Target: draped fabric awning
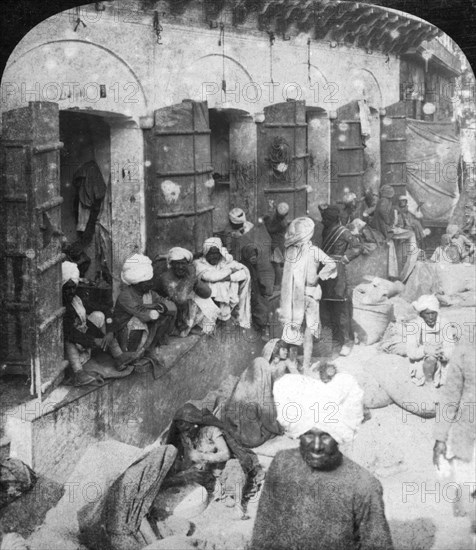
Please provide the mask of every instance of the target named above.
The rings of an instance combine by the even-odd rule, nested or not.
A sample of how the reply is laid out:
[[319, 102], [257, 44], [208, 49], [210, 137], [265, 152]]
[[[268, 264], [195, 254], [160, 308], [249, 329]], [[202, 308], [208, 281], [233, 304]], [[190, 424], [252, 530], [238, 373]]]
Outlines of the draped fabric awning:
[[424, 203], [421, 208], [424, 219], [435, 222], [449, 222], [459, 198], [458, 177], [458, 165], [461, 153], [460, 141], [455, 136], [453, 123], [441, 123], [407, 119], [406, 133], [407, 143], [407, 188], [410, 194], [417, 203]]

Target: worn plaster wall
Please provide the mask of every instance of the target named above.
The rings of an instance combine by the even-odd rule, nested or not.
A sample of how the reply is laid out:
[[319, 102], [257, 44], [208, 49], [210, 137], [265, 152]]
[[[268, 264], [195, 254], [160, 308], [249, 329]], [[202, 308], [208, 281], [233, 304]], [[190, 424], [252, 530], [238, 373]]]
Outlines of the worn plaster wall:
[[[199, 2], [192, 3], [183, 16], [161, 15], [162, 32], [159, 44], [153, 29], [153, 13], [140, 10], [137, 2], [121, 1], [101, 3], [107, 10], [97, 13], [93, 4], [59, 14], [43, 22], [25, 36], [12, 54], [1, 82], [1, 111], [19, 107], [29, 101], [41, 100], [58, 102], [61, 110], [80, 110], [108, 117], [121, 116], [116, 131], [111, 128], [111, 157], [114, 249], [113, 254], [114, 274], [117, 281], [122, 257], [145, 246], [144, 172], [143, 143], [140, 128], [148, 127], [154, 110], [186, 99], [207, 100], [210, 107], [239, 109], [253, 115], [262, 113], [264, 106], [291, 98], [306, 100], [307, 106], [320, 107], [330, 113], [346, 103], [364, 96], [375, 109], [397, 102], [399, 98], [399, 59], [340, 45], [331, 48], [328, 42], [312, 41], [308, 58], [307, 35], [291, 33], [290, 40], [283, 41], [278, 35], [272, 48], [267, 34], [257, 29], [254, 21], [235, 28], [225, 20], [225, 38], [219, 46], [220, 29], [211, 29], [203, 17], [203, 5]], [[315, 189], [315, 197], [325, 195], [326, 180], [323, 189]], [[217, 191], [218, 203], [224, 202]], [[226, 93], [221, 89], [226, 81]], [[235, 199], [231, 188], [231, 203]], [[223, 219], [216, 213], [217, 222]]]
[[212, 390], [217, 389], [229, 375], [238, 376], [251, 363], [262, 343], [258, 335], [250, 331], [229, 330], [212, 339], [204, 337], [193, 336], [179, 341], [177, 349], [172, 346], [165, 353], [165, 364], [170, 370], [155, 381], [151, 372], [140, 374], [135, 373], [125, 378], [112, 381], [102, 387], [93, 389], [86, 393], [80, 389], [73, 389], [78, 395], [75, 399], [70, 396], [63, 405], [54, 402], [41, 404], [32, 402], [9, 413], [7, 432], [11, 440], [12, 455], [24, 460], [39, 474], [61, 483], [65, 481], [87, 446], [98, 441], [112, 439], [141, 447], [151, 444], [165, 430], [172, 418], [174, 411], [188, 401], [203, 399]]

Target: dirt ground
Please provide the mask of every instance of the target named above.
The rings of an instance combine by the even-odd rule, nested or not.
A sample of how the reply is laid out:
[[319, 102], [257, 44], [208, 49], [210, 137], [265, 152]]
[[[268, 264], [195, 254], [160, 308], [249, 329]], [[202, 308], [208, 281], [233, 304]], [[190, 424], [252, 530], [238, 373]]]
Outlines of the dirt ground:
[[[467, 518], [455, 517], [453, 511], [454, 494], [448, 481], [439, 478], [432, 463], [432, 450], [434, 442], [432, 433], [435, 420], [421, 418], [404, 411], [395, 404], [384, 408], [371, 410], [371, 419], [362, 424], [353, 445], [342, 450], [345, 454], [372, 472], [382, 482], [387, 516], [396, 550], [475, 550], [476, 542], [469, 533], [469, 522]], [[226, 508], [222, 502], [214, 502], [199, 516], [191, 520], [194, 525], [194, 537], [207, 541], [206, 549], [227, 550], [247, 549], [250, 541], [259, 498], [255, 498], [248, 506], [249, 519], [243, 520], [237, 508]], [[5, 510], [0, 524], [4, 531], [16, 530], [26, 537], [40, 524], [48, 508], [55, 505], [60, 496], [59, 486], [43, 480], [34, 492], [19, 500]], [[354, 373], [358, 379], [366, 364], [376, 360], [375, 347], [357, 346], [349, 357], [336, 360], [339, 370]], [[451, 311], [459, 319], [474, 319], [475, 308]], [[283, 436], [273, 442], [273, 448], [287, 448], [298, 443]], [[270, 456], [259, 456], [265, 469], [271, 461]]]

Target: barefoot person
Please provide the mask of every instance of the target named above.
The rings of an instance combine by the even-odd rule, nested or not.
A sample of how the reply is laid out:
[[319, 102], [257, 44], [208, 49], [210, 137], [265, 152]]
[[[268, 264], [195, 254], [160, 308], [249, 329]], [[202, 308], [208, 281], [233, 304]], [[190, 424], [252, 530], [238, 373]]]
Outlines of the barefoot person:
[[319, 306], [322, 293], [319, 281], [337, 277], [336, 263], [319, 248], [311, 243], [315, 226], [313, 221], [306, 217], [300, 217], [291, 222], [285, 236], [285, 261], [281, 291], [280, 316], [283, 327], [282, 339], [291, 345], [290, 353], [292, 360], [297, 354], [297, 347], [303, 345], [304, 356], [302, 369], [306, 370], [310, 368], [313, 343], [313, 338], [319, 339], [320, 333], [320, 315]]

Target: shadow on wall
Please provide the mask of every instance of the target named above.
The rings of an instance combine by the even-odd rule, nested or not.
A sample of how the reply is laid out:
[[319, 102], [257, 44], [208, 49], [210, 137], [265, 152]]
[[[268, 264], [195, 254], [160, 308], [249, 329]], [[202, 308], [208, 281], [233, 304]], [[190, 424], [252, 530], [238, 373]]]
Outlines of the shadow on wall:
[[404, 521], [394, 520], [389, 521], [390, 528], [395, 550], [430, 550], [433, 546], [435, 539], [436, 527], [432, 520], [428, 518], [416, 518], [418, 519]]

